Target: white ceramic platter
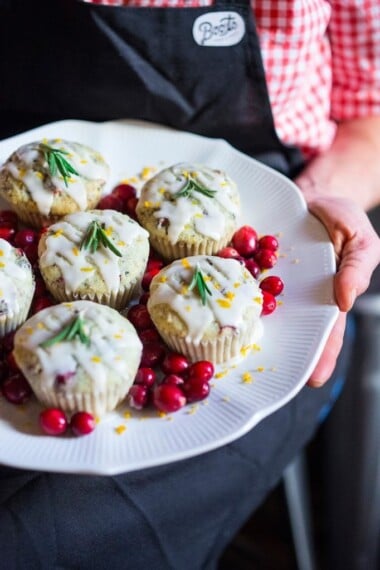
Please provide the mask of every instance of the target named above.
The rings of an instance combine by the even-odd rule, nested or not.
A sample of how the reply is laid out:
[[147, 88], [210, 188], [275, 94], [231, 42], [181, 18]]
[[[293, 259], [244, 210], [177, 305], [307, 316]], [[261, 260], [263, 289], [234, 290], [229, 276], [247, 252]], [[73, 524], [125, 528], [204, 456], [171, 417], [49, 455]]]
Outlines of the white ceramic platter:
[[272, 273], [281, 276], [286, 285], [280, 305], [272, 315], [264, 317], [264, 336], [258, 348], [236, 367], [220, 367], [209, 398], [202, 403], [187, 406], [179, 412], [161, 417], [155, 412], [128, 411], [127, 407], [122, 407], [102, 420], [91, 435], [79, 438], [69, 436], [51, 437], [40, 433], [37, 420], [40, 409], [35, 401], [19, 408], [0, 398], [0, 462], [7, 465], [31, 469], [72, 473], [116, 474], [171, 462], [203, 453], [228, 443], [246, 433], [264, 418], [288, 402], [304, 385], [316, 364], [338, 313], [333, 297], [334, 252], [324, 227], [309, 213], [298, 189], [284, 177], [234, 149], [224, 141], [214, 140], [143, 123], [123, 121], [100, 123], [77, 121], [63, 121], [43, 126], [0, 142], [0, 164], [21, 144], [44, 138], [62, 138], [88, 144], [102, 153], [111, 166], [112, 175], [107, 189], [149, 167], [161, 168], [182, 161], [193, 161], [226, 170], [237, 183], [241, 193], [242, 209], [241, 223], [252, 224], [260, 234], [278, 234], [280, 242], [280, 258]]

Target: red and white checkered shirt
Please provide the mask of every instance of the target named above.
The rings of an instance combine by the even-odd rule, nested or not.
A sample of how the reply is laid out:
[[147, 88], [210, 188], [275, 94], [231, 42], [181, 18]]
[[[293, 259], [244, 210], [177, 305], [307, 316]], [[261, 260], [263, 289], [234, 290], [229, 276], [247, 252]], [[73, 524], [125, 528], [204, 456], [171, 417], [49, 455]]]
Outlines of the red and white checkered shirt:
[[[298, 145], [308, 155], [328, 149], [333, 139], [337, 121], [380, 114], [380, 0], [251, 0], [258, 30], [275, 124], [279, 136], [284, 142]], [[160, 7], [194, 7], [211, 5], [214, 0], [84, 0], [99, 4]]]

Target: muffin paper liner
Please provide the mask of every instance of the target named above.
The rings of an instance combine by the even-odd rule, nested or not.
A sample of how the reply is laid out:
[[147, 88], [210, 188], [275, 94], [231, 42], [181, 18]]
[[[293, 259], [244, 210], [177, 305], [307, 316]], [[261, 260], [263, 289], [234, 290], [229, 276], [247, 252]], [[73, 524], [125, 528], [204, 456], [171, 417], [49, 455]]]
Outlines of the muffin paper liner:
[[162, 239], [156, 236], [150, 235], [150, 242], [153, 248], [165, 258], [168, 260], [178, 259], [191, 256], [202, 255], [214, 255], [229, 243], [232, 237], [233, 233], [232, 231], [230, 234], [217, 241], [205, 238], [202, 242], [194, 244], [181, 241], [174, 244], [170, 243], [167, 239]]
[[34, 287], [31, 293], [29, 300], [26, 295], [26, 301], [24, 300], [25, 305], [22, 310], [18, 312], [18, 314], [11, 317], [6, 315], [0, 316], [0, 338], [11, 332], [15, 330], [20, 326], [27, 320], [29, 311], [32, 302], [34, 291]]
[[32, 212], [26, 207], [21, 207], [17, 205], [12, 204], [12, 208], [16, 213], [21, 221], [27, 225], [38, 229], [44, 227], [48, 226], [60, 220], [64, 216], [44, 216], [37, 212]]
[[102, 304], [118, 310], [124, 309], [132, 298], [137, 295], [140, 289], [140, 280], [136, 279], [130, 286], [131, 287], [121, 289], [117, 292], [113, 292], [108, 294], [98, 295], [94, 291], [85, 295], [81, 295], [74, 293], [68, 293], [61, 289], [56, 288], [51, 284], [45, 283], [52, 296], [59, 302], [69, 302], [79, 300], [87, 300]]
[[242, 358], [242, 349], [252, 344], [254, 337], [254, 331], [250, 330], [240, 334], [233, 333], [221, 335], [213, 340], [206, 341], [202, 341], [198, 344], [174, 334], [167, 334], [159, 331], [161, 336], [165, 342], [171, 349], [184, 355], [194, 362], [201, 360], [209, 360], [215, 364], [219, 364], [237, 358]]
[[72, 414], [81, 411], [85, 411], [100, 417], [113, 410], [126, 396], [133, 381], [118, 387], [109, 388], [106, 393], [65, 393], [62, 391], [54, 391], [54, 389], [49, 389], [38, 387], [31, 385], [33, 392], [40, 403], [48, 407], [58, 407], [68, 414]]

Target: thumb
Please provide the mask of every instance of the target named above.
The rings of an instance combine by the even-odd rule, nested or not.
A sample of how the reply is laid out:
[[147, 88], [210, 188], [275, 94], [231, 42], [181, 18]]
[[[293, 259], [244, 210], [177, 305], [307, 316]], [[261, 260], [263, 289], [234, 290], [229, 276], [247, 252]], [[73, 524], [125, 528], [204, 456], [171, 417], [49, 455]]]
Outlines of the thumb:
[[341, 259], [334, 283], [336, 299], [338, 305], [341, 311], [347, 311], [351, 309], [358, 295], [362, 294], [368, 287], [371, 275], [379, 262], [380, 252], [380, 243], [376, 235], [372, 236], [372, 232], [368, 232], [362, 237], [355, 235], [345, 243], [341, 256]]

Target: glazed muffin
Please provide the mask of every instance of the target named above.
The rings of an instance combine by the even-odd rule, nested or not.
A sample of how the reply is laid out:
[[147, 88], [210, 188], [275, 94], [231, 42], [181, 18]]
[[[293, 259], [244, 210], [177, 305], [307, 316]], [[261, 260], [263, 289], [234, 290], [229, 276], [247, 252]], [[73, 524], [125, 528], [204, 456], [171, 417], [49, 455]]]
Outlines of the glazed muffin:
[[41, 273], [47, 287], [56, 300], [63, 301], [86, 299], [120, 309], [125, 307], [140, 285], [149, 255], [148, 233], [136, 222], [126, 215], [112, 210], [94, 210], [86, 212], [80, 212], [66, 216], [60, 221], [52, 225], [42, 236], [39, 243], [39, 264]]
[[237, 260], [220, 258], [215, 256], [195, 256], [175, 261], [160, 271], [152, 280], [147, 307], [151, 317], [160, 334], [170, 348], [185, 355], [193, 361], [206, 359], [215, 363], [219, 363], [244, 356], [248, 348], [261, 337], [263, 330], [261, 319], [262, 301], [262, 294], [257, 282], [247, 270]]
[[109, 168], [101, 154], [91, 148], [76, 142], [65, 141], [60, 139], [53, 139], [28, 143], [16, 150], [7, 160], [0, 171], [0, 194], [17, 213], [21, 220], [35, 227], [39, 227], [50, 224], [67, 214], [94, 208], [100, 199], [103, 188], [109, 176]]
[[0, 239], [0, 337], [1, 337], [14, 330], [25, 321], [28, 315], [34, 292], [35, 284], [31, 266], [28, 260], [22, 251], [11, 246], [7, 241]]
[[142, 226], [148, 230], [152, 246], [164, 257], [169, 260], [202, 254], [212, 255], [217, 252], [229, 242], [236, 228], [240, 205], [239, 197], [236, 185], [226, 173], [220, 170], [215, 170], [203, 165], [180, 163], [163, 170], [152, 178], [143, 186], [136, 210], [138, 219]]
[[141, 359], [142, 345], [132, 324], [113, 309], [88, 301], [79, 301], [71, 303], [64, 303], [44, 309], [33, 316], [17, 331], [14, 341], [14, 357], [37, 398], [44, 405], [50, 407], [58, 407], [67, 412], [87, 411], [100, 416], [112, 410], [123, 400], [134, 380]]

